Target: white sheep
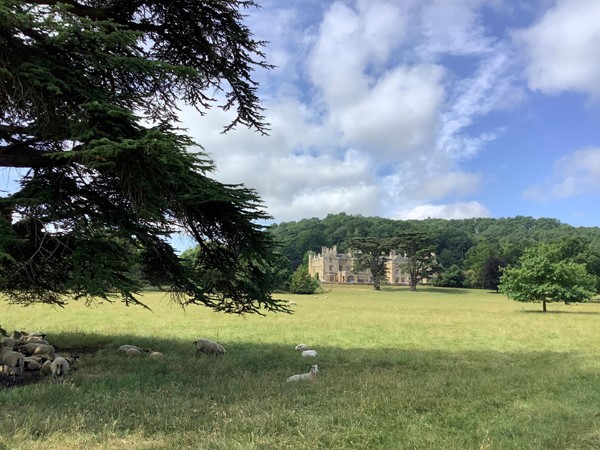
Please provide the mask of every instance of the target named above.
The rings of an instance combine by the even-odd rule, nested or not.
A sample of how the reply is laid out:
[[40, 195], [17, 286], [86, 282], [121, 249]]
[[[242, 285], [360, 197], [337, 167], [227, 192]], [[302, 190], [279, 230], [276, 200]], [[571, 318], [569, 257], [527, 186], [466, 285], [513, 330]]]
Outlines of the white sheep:
[[126, 345], [123, 345], [118, 348], [118, 352], [122, 353], [126, 353], [131, 349], [135, 349], [139, 351], [140, 353], [143, 352], [148, 352], [151, 350], [145, 349], [134, 345], [128, 344], [124, 344]]
[[309, 372], [300, 374], [293, 375], [288, 378], [287, 377], [286, 383], [290, 382], [303, 381], [314, 381], [316, 378], [318, 371], [319, 373], [318, 366], [319, 365], [312, 365]]
[[155, 351], [151, 351], [153, 352], [149, 353], [148, 357], [154, 359], [160, 359], [164, 358], [164, 354], [160, 352]]
[[301, 352], [301, 356], [304, 357], [316, 357], [317, 355], [317, 351], [315, 350], [305, 350]]
[[309, 347], [305, 344], [304, 343], [296, 345], [295, 350], [299, 350], [304, 351], [309, 349]]
[[64, 357], [57, 355], [52, 361], [50, 366], [52, 375], [57, 382], [61, 382], [64, 381], [64, 376], [68, 374], [70, 367], [68, 361]]
[[221, 355], [227, 353], [223, 346], [213, 341], [205, 339], [199, 339], [193, 342], [197, 348], [197, 353], [200, 352], [211, 354]]
[[12, 371], [13, 377], [14, 382], [17, 376], [22, 377], [24, 366], [24, 356], [22, 353], [13, 351], [0, 346], [0, 367], [2, 367], [2, 374], [8, 376]]

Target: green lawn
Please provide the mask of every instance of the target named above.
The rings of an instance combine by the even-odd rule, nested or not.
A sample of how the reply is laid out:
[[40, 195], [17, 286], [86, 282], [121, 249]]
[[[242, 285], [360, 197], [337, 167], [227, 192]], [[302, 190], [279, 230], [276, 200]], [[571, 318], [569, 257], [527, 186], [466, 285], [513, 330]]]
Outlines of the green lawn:
[[[310, 296], [280, 295], [297, 303], [295, 314], [238, 317], [219, 314], [197, 307], [183, 310], [154, 292], [143, 299], [154, 311], [105, 303], [88, 308], [75, 302], [64, 309], [41, 306], [23, 308], [0, 303], [0, 325], [5, 328], [48, 332], [48, 339], [62, 350], [81, 352], [80, 367], [61, 386], [48, 381], [10, 388], [0, 387], [0, 449], [113, 449], [397, 449], [600, 449], [600, 303], [574, 305], [550, 304], [548, 313], [542, 314], [540, 304], [520, 304], [488, 291], [423, 288], [413, 294], [405, 288], [386, 288], [380, 293], [363, 286], [327, 286], [328, 293]], [[303, 341], [318, 350], [319, 378], [315, 383], [287, 385], [283, 382], [290, 375], [307, 371], [311, 361], [303, 360], [293, 347]], [[115, 351], [127, 342], [164, 352], [165, 360], [128, 359]], [[195, 356], [192, 341], [200, 337], [217, 340], [228, 349], [223, 357]]]

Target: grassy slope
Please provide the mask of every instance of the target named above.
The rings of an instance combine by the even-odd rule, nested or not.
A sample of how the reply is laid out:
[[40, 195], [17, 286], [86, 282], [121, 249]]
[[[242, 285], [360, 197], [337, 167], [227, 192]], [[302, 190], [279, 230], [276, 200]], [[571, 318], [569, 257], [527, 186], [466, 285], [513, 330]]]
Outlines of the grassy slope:
[[[600, 448], [600, 304], [549, 305], [549, 314], [538, 313], [540, 306], [511, 302], [501, 295], [480, 291], [423, 288], [415, 294], [403, 288], [387, 288], [377, 293], [367, 287], [333, 286], [331, 291], [317, 296], [281, 296], [298, 302], [295, 314], [263, 317], [231, 317], [196, 308], [184, 311], [152, 293], [145, 297], [153, 312], [106, 303], [90, 309], [74, 303], [64, 310], [40, 306], [25, 309], [0, 304], [0, 325], [7, 329], [44, 330], [59, 348], [83, 351], [81, 366], [62, 386], [45, 382], [9, 389], [0, 387], [0, 448], [80, 448], [309, 449], [368, 448], [471, 449], [533, 449]], [[299, 342], [309, 343], [319, 351], [320, 379], [314, 384], [284, 385], [288, 375], [307, 371], [310, 361], [303, 360], [292, 348]], [[130, 342], [165, 352], [166, 360], [128, 359], [116, 354], [117, 346]], [[192, 341], [201, 336], [222, 342], [229, 352], [224, 357], [194, 356]]]

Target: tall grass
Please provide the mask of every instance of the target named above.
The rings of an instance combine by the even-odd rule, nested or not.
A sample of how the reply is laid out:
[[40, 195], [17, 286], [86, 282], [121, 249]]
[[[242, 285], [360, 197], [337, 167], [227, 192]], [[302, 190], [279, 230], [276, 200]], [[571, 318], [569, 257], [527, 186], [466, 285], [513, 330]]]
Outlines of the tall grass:
[[[377, 292], [365, 286], [332, 286], [327, 293], [311, 296], [281, 295], [297, 303], [295, 314], [239, 317], [214, 313], [202, 308], [181, 309], [154, 292], [144, 298], [153, 311], [108, 304], [87, 308], [76, 303], [62, 309], [39, 306], [24, 308], [0, 304], [0, 325], [7, 329], [43, 330], [61, 350], [81, 352], [80, 368], [61, 385], [44, 380], [40, 383], [0, 389], [0, 448], [204, 449], [600, 449], [600, 304], [551, 305], [548, 314], [539, 313], [539, 305], [520, 304], [486, 291], [422, 288], [416, 293], [396, 287]], [[307, 371], [311, 361], [303, 360], [293, 348], [302, 341], [318, 349], [319, 379], [314, 383], [287, 385], [283, 381], [290, 375]], [[165, 360], [129, 359], [117, 354], [116, 349], [127, 342], [165, 352]], [[203, 336], [223, 343], [229, 352], [221, 357], [195, 356], [192, 341]]]

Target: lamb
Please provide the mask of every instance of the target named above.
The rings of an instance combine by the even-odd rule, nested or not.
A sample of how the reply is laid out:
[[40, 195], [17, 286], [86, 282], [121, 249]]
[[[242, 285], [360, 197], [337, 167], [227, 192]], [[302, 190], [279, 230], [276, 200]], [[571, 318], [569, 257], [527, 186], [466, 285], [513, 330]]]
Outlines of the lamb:
[[300, 381], [311, 381], [311, 382], [315, 380], [318, 372], [319, 372], [318, 367], [318, 365], [312, 365], [309, 372], [300, 374], [293, 375], [288, 378], [287, 377], [286, 383]]
[[0, 367], [2, 367], [2, 374], [8, 376], [11, 371], [13, 375], [13, 382], [16, 378], [16, 376], [22, 377], [24, 366], [24, 356], [22, 353], [13, 351], [0, 346]]
[[199, 339], [193, 342], [197, 348], [197, 353], [200, 352], [211, 354], [221, 355], [227, 353], [223, 346], [213, 341], [204, 339]]
[[64, 382], [64, 376], [68, 374], [70, 367], [68, 361], [64, 357], [57, 355], [52, 361], [50, 366], [52, 375], [57, 382]]
[[153, 352], [149, 353], [148, 357], [154, 359], [160, 359], [164, 358], [164, 354], [160, 352], [155, 351], [151, 351]]
[[317, 355], [317, 351], [315, 350], [311, 350], [306, 344], [302, 343], [303, 344], [298, 344], [295, 348], [295, 350], [300, 350], [301, 352], [301, 356], [304, 357], [316, 357]]

